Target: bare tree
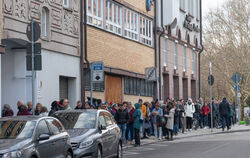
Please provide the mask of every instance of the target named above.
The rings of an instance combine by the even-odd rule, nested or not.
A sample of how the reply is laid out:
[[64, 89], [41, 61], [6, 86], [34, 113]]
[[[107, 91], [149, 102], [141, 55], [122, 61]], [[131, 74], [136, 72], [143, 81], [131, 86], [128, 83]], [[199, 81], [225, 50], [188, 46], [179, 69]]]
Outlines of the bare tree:
[[222, 7], [214, 10], [211, 10], [205, 19], [204, 28], [204, 43], [205, 51], [202, 55], [201, 59], [202, 87], [202, 95], [204, 96], [210, 94], [207, 93], [208, 87], [207, 83], [208, 69], [208, 63], [210, 60], [213, 64], [213, 73], [215, 77], [215, 84], [213, 88], [213, 91], [216, 97], [220, 98], [226, 96], [232, 100], [230, 101], [234, 101], [234, 84], [231, 80], [231, 76], [236, 72], [242, 75], [242, 80], [240, 83], [241, 100], [244, 104], [250, 93], [250, 60], [249, 62], [250, 54], [250, 4], [249, 0], [227, 0]]

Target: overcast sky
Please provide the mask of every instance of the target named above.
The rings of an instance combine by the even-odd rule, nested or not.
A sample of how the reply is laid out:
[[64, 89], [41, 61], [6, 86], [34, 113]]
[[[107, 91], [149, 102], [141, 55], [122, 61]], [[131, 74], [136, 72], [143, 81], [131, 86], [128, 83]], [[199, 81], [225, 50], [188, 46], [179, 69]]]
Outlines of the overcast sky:
[[203, 15], [205, 16], [209, 10], [209, 8], [215, 8], [219, 7], [226, 1], [228, 0], [202, 0], [203, 6], [202, 10], [203, 8]]

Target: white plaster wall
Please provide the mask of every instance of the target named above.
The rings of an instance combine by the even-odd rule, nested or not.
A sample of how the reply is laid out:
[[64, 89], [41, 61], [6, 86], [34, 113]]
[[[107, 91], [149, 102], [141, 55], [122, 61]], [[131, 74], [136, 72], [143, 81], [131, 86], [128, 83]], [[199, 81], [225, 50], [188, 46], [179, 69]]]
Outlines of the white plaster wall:
[[12, 51], [8, 50], [7, 49], [6, 54], [2, 55], [2, 60], [1, 58], [2, 64], [2, 70], [1, 74], [2, 78], [1, 84], [2, 82], [2, 105], [7, 104], [9, 104], [13, 109], [16, 115], [17, 109], [16, 104], [18, 99], [19, 100], [24, 100], [22, 101], [26, 102], [31, 100], [31, 78], [29, 77], [30, 73], [26, 71], [26, 54], [25, 50], [20, 50], [16, 51], [10, 50]]
[[45, 107], [46, 105], [49, 111], [50, 110], [50, 106], [53, 101], [55, 100], [59, 100], [59, 77], [62, 76], [66, 77], [70, 77], [68, 85], [69, 85], [69, 98], [70, 104], [72, 108], [75, 107], [76, 103], [80, 98], [80, 61], [79, 57], [71, 56], [60, 53], [53, 52], [45, 50], [42, 50], [42, 56], [43, 70], [37, 73], [38, 77], [38, 102], [42, 103]]

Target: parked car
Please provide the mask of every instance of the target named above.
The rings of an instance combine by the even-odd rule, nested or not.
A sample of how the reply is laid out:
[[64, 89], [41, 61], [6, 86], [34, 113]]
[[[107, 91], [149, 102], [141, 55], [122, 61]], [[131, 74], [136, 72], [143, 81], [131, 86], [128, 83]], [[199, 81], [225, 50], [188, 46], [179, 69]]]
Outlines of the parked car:
[[71, 139], [71, 144], [73, 149], [74, 157], [79, 158], [86, 157], [99, 158], [110, 157], [114, 157], [121, 158], [122, 156], [121, 132], [114, 119], [111, 114], [107, 111], [103, 110], [96, 110], [93, 109], [89, 110], [75, 110], [59, 111], [54, 114], [53, 117], [56, 117], [64, 126], [66, 130], [70, 135]]
[[55, 118], [50, 117], [26, 116], [21, 116], [17, 117], [9, 117], [0, 119], [0, 158], [56, 158], [54, 157], [63, 158], [73, 158], [73, 151], [70, 143], [70, 139], [69, 135], [65, 130], [61, 123]]

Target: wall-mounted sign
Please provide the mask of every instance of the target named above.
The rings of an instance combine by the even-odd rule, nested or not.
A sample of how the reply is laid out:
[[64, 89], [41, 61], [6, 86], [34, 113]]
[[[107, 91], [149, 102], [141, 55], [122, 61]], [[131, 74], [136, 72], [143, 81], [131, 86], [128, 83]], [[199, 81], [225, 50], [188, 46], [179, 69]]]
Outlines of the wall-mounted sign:
[[151, 11], [151, 8], [153, 4], [153, 0], [146, 0], [146, 9], [147, 11]]
[[188, 30], [192, 32], [192, 31], [199, 32], [200, 32], [199, 26], [194, 24], [193, 22], [192, 24], [192, 19], [194, 18], [190, 15], [186, 15], [186, 16], [183, 26], [188, 29]]

